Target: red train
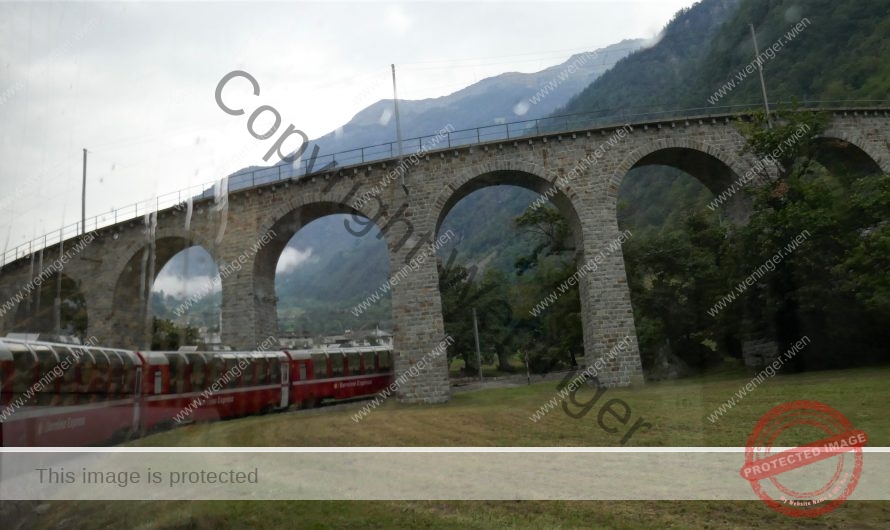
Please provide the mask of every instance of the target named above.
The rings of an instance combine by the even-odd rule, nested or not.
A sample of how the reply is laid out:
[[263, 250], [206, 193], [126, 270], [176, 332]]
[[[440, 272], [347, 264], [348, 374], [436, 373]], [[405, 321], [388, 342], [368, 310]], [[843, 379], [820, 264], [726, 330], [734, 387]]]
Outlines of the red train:
[[322, 350], [255, 352], [155, 352], [141, 352], [99, 347], [0, 338], [0, 446], [80, 446], [116, 443], [182, 423], [209, 421], [284, 410], [292, 406], [313, 407], [328, 399], [346, 399], [374, 394], [392, 383], [393, 375], [392, 349], [383, 346], [339, 348]]

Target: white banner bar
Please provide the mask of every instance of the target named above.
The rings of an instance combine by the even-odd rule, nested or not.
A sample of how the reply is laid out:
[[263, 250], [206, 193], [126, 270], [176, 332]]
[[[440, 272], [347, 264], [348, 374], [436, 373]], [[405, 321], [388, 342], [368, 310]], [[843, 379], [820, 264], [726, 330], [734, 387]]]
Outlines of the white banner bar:
[[[749, 481], [740, 476], [745, 462], [744, 448], [641, 448], [637, 450], [601, 448], [302, 448], [257, 448], [260, 452], [244, 452], [245, 448], [141, 448], [137, 451], [98, 449], [67, 452], [23, 450], [5, 450], [0, 456], [0, 499], [9, 500], [484, 500], [758, 500]], [[855, 472], [854, 454], [844, 453], [758, 481], [763, 490], [776, 500], [790, 492], [816, 492], [830, 484], [820, 495], [832, 495], [832, 489], [843, 490]], [[860, 476], [850, 500], [890, 500], [890, 453], [884, 448], [864, 449]]]

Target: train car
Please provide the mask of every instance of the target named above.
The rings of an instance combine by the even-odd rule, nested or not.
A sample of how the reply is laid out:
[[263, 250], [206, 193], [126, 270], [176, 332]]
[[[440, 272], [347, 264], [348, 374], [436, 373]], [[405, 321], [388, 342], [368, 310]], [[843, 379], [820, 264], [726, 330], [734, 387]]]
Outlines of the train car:
[[139, 426], [139, 408], [137, 404], [141, 394], [143, 359], [135, 352], [117, 349], [6, 339], [0, 338], [0, 442], [4, 446], [85, 446], [123, 440]]
[[143, 352], [70, 344], [0, 338], [0, 446], [80, 446], [116, 443], [151, 432], [197, 421], [204, 422], [284, 410], [292, 406], [304, 408], [316, 406], [327, 400], [352, 399], [377, 393], [391, 383], [393, 378], [392, 350], [386, 347], [354, 347], [295, 351], [255, 352], [210, 351]]
[[146, 374], [147, 389], [144, 396], [144, 417], [142, 427], [144, 431], [163, 430], [176, 424], [216, 420], [258, 414], [286, 408], [290, 405], [289, 392], [290, 369], [288, 356], [282, 352], [212, 352], [180, 351], [176, 352], [150, 352], [141, 354], [147, 359]]
[[391, 384], [393, 377], [392, 350], [383, 346], [332, 348], [302, 350], [298, 351], [290, 350], [285, 352], [290, 356], [292, 365], [291, 402], [305, 408], [317, 406], [327, 399], [336, 400], [356, 398], [374, 394]]

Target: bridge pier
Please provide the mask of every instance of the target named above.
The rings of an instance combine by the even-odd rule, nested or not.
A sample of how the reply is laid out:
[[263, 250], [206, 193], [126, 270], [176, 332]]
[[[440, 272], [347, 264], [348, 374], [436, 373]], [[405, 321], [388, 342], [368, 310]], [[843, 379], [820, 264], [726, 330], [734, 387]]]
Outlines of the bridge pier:
[[633, 237], [632, 233], [619, 231], [616, 218], [599, 215], [587, 215], [596, 221], [584, 223], [586, 230], [583, 254], [579, 264], [579, 270], [586, 265], [595, 268], [592, 273], [588, 273], [580, 283], [580, 290], [585, 359], [591, 374], [595, 373], [601, 383], [607, 387], [623, 387], [643, 380], [642, 366], [622, 248], [623, 243]]
[[[449, 401], [451, 396], [448, 369], [448, 355], [446, 350], [437, 350], [436, 346], [446, 339], [443, 319], [436, 254], [428, 251], [430, 234], [435, 237], [435, 226], [428, 215], [415, 215], [417, 205], [426, 203], [416, 191], [410, 207], [397, 217], [390, 212], [380, 221], [389, 251], [390, 263], [390, 277], [397, 280], [391, 289], [394, 330], [394, 369], [396, 380], [401, 382], [397, 390], [398, 401], [405, 403], [443, 403]], [[391, 194], [398, 196], [401, 191]]]
[[[254, 350], [269, 337], [278, 338], [278, 324], [276, 304], [274, 272], [270, 274], [257, 273], [257, 267], [271, 266], [274, 271], [275, 264], [253, 264], [249, 262], [238, 271], [234, 271], [222, 278], [222, 325], [221, 333], [222, 343], [236, 350]], [[220, 268], [222, 270], [232, 261], [223, 259]]]
[[109, 295], [107, 287], [103, 286], [101, 276], [94, 276], [82, 279], [81, 290], [85, 299], [88, 319], [86, 338], [95, 336], [99, 345], [118, 348], [141, 349], [150, 346], [151, 331], [145, 329], [145, 301], [140, 302], [137, 289], [125, 294], [121, 293], [114, 297]]

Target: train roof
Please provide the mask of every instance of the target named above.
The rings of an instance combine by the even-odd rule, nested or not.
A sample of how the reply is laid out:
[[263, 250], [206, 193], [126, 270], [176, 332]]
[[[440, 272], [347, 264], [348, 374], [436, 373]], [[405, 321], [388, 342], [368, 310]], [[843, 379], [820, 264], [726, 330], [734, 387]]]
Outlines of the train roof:
[[217, 358], [277, 358], [286, 354], [295, 359], [307, 359], [312, 355], [343, 355], [369, 352], [380, 353], [394, 350], [389, 346], [365, 346], [331, 347], [324, 346], [306, 349], [286, 349], [282, 351], [170, 351], [141, 351], [137, 353], [130, 350], [92, 346], [70, 343], [52, 342], [5, 337], [0, 339], [0, 360], [13, 360], [12, 352], [24, 348], [37, 357], [38, 352], [48, 353], [60, 361], [62, 357], [86, 355], [93, 359], [118, 357], [124, 362], [128, 361], [137, 364], [141, 364], [140, 355], [151, 365], [168, 365], [168, 358], [174, 356], [180, 357], [187, 362], [195, 356], [200, 356], [206, 360]]
[[110, 362], [117, 357], [122, 363], [135, 364], [141, 364], [139, 357], [135, 352], [128, 350], [78, 344], [27, 340], [6, 337], [8, 338], [0, 338], [0, 360], [13, 360], [13, 351], [20, 351], [27, 350], [33, 355], [35, 359], [46, 354], [52, 355], [58, 363], [62, 358], [88, 356], [92, 361], [106, 359]]
[[353, 346], [351, 347], [319, 347], [299, 350], [289, 349], [284, 350], [293, 358], [298, 359], [305, 359], [312, 355], [325, 355], [329, 356], [338, 354], [343, 355], [370, 352], [378, 353], [379, 352], [390, 352], [394, 349], [388, 346]]
[[280, 351], [186, 351], [181, 350], [177, 351], [156, 351], [148, 352], [149, 354], [162, 356], [164, 360], [161, 364], [167, 364], [167, 359], [175, 357], [183, 359], [186, 363], [191, 364], [192, 360], [199, 357], [205, 360], [220, 359], [254, 359], [261, 358], [268, 359], [285, 357], [284, 352]]

